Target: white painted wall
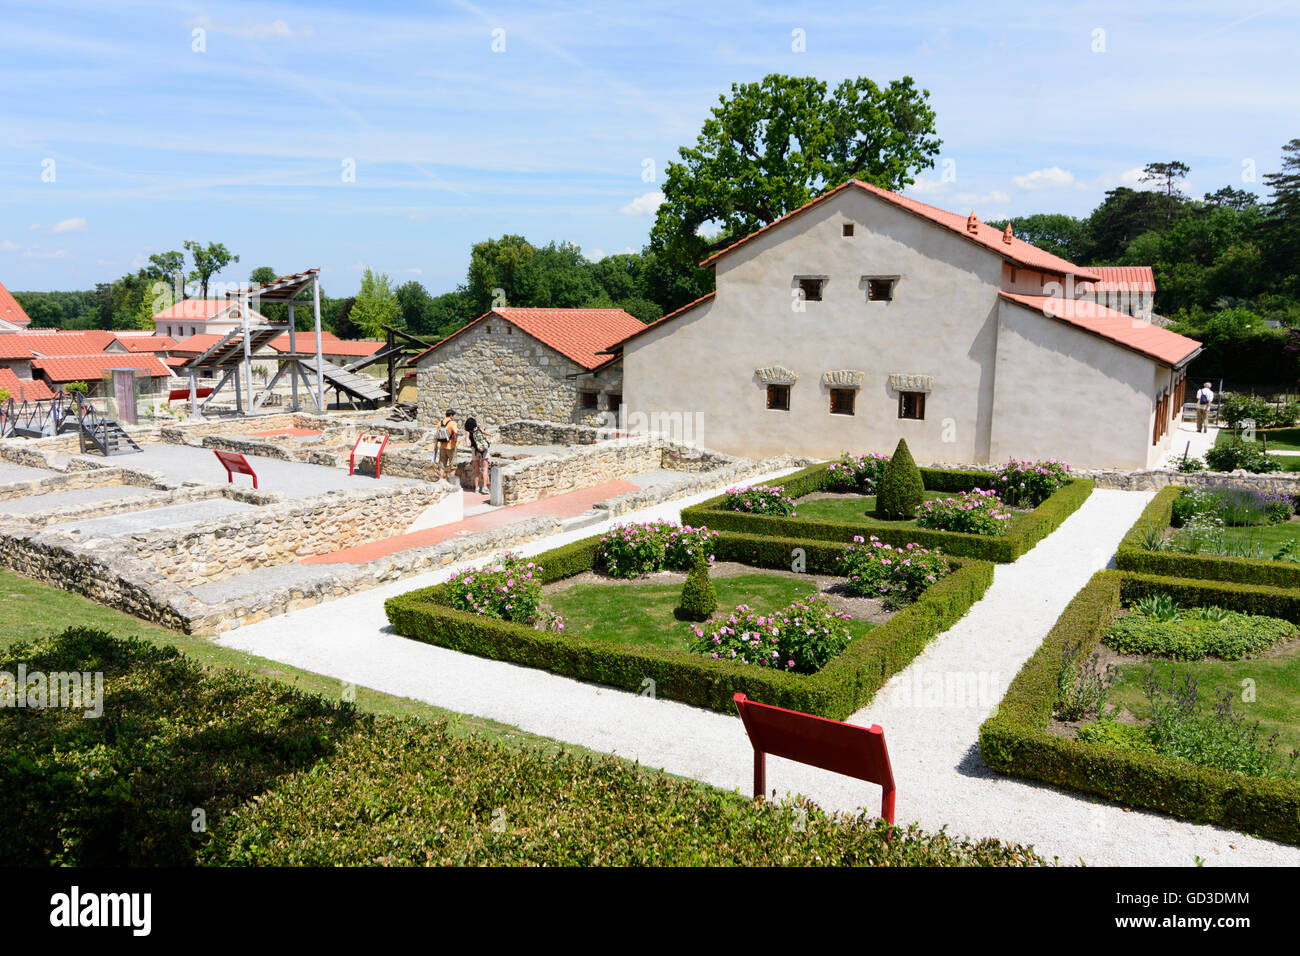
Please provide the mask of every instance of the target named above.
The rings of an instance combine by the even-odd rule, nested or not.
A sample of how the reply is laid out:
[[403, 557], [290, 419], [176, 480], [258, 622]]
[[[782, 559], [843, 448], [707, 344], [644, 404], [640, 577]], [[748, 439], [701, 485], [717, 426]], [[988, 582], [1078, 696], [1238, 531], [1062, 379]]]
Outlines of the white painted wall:
[[[755, 456], [789, 453], [832, 458], [843, 452], [888, 452], [904, 436], [918, 461], [998, 461], [1010, 455], [1064, 458], [1083, 468], [1128, 462], [1145, 467], [1150, 441], [1153, 363], [1126, 350], [1000, 299], [997, 292], [1009, 277], [999, 254], [862, 191], [846, 190], [757, 237], [717, 262], [717, 294], [711, 301], [624, 344], [624, 402], [631, 413], [701, 415], [700, 444], [735, 454]], [[898, 419], [898, 393], [888, 385], [890, 373], [933, 375], [924, 422]], [[866, 373], [853, 416], [832, 415], [822, 373], [843, 368]], [[754, 370], [773, 364], [796, 372], [789, 412], [766, 409], [766, 390]], [[797, 276], [828, 276], [822, 300], [793, 308]], [[867, 301], [864, 275], [899, 275], [892, 302]], [[999, 363], [999, 324], [1006, 307], [1025, 313], [1007, 321], [1014, 339]], [[1030, 270], [1017, 270], [1016, 290], [1041, 294], [1043, 276]], [[1079, 396], [1088, 395], [1107, 410], [1105, 416], [1089, 415]], [[855, 224], [854, 237], [841, 235], [846, 221]], [[995, 381], [1006, 375], [1007, 389], [995, 391]]]

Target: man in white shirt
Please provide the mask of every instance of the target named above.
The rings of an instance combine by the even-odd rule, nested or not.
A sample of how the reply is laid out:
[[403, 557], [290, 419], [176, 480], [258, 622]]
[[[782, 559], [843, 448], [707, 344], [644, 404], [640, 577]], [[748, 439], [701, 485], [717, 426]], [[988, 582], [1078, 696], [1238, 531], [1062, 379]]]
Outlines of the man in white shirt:
[[1214, 394], [1208, 381], [1196, 394], [1197, 410], [1196, 414], [1197, 432], [1206, 432], [1210, 407], [1214, 400]]

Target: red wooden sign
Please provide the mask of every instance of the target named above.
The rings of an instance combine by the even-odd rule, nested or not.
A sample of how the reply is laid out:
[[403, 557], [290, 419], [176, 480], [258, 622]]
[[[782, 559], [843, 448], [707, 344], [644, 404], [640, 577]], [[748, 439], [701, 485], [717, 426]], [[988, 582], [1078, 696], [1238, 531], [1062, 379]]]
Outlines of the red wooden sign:
[[228, 483], [233, 483], [233, 474], [237, 473], [251, 476], [253, 480], [253, 488], [257, 490], [258, 482], [256, 474], [243, 455], [238, 453], [217, 449], [213, 449], [214, 453], [226, 470], [228, 475]]
[[[187, 387], [169, 390], [168, 402], [179, 400], [188, 400], [190, 397], [190, 391]], [[213, 391], [213, 387], [203, 387], [195, 389], [195, 398], [205, 398], [210, 396]]]
[[895, 784], [882, 729], [878, 724], [867, 728], [748, 700], [745, 694], [737, 693], [733, 697], [754, 750], [754, 797], [766, 793], [766, 755], [771, 754], [874, 783], [882, 787], [881, 817], [894, 824]]
[[363, 434], [359, 434], [351, 454], [349, 464], [349, 475], [353, 475], [356, 459], [370, 457], [375, 458], [376, 478], [381, 477], [381, 458], [389, 437], [385, 434]]

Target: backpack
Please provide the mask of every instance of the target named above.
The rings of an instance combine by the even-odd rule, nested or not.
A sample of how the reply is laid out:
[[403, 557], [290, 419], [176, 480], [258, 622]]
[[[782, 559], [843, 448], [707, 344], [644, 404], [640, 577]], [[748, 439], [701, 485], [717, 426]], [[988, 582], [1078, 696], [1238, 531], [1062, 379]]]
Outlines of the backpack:
[[443, 419], [440, 423], [435, 436], [437, 442], [444, 443], [450, 441], [450, 433], [448, 427], [448, 419]]
[[473, 433], [471, 441], [475, 450], [484, 455], [490, 447], [491, 442], [482, 431], [481, 429], [476, 429]]

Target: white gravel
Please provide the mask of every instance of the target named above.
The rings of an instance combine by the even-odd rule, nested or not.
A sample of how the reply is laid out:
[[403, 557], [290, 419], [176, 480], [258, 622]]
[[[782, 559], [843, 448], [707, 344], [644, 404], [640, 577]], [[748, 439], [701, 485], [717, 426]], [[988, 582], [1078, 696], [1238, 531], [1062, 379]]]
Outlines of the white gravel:
[[[851, 717], [851, 722], [883, 725], [898, 785], [896, 820], [974, 837], [992, 836], [1033, 845], [1047, 857], [1093, 865], [1193, 865], [1198, 856], [1209, 865], [1300, 865], [1300, 848], [1097, 802], [1083, 796], [992, 774], [979, 758], [977, 729], [1073, 595], [1096, 570], [1108, 565], [1116, 544], [1150, 498], [1150, 494], [1099, 490], [1063, 526], [1014, 564], [999, 566], [989, 592], [969, 613], [883, 688], [874, 702]], [[227, 632], [218, 642], [345, 681], [517, 726], [523, 730], [621, 756], [725, 788], [749, 792], [753, 753], [737, 717], [567, 679], [538, 670], [471, 656], [401, 638], [390, 631], [383, 610], [384, 598], [446, 578], [451, 568]], [[773, 757], [769, 759], [768, 784], [782, 792], [806, 794], [828, 809], [879, 808], [878, 788]], [[681, 508], [717, 491], [623, 516], [620, 521], [677, 516]], [[593, 532], [585, 528], [516, 549], [531, 555]]]

